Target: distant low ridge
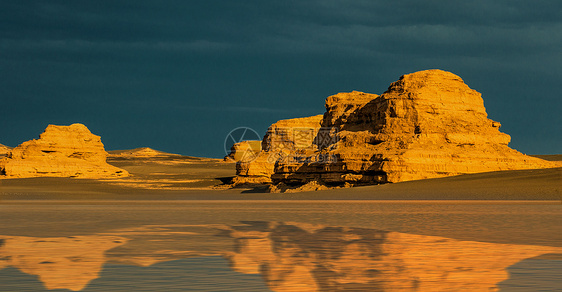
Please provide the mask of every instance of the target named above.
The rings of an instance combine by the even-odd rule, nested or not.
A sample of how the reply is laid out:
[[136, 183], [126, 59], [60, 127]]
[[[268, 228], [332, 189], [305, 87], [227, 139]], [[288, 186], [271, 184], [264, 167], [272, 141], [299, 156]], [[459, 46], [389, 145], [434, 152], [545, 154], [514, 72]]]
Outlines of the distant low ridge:
[[320, 189], [326, 185], [352, 185], [390, 183], [473, 173], [506, 170], [550, 168], [562, 166], [558, 163], [528, 156], [508, 147], [511, 137], [499, 131], [501, 123], [488, 119], [481, 94], [467, 86], [459, 76], [442, 70], [427, 70], [401, 76], [381, 95], [359, 92], [341, 93], [328, 97], [325, 104], [326, 112], [321, 116], [290, 120], [294, 124], [279, 126], [283, 121], [273, 124], [269, 129], [262, 142], [262, 150], [255, 160], [238, 162], [235, 184], [254, 183], [275, 183], [274, 192], [296, 186], [309, 185], [311, 190]]
[[116, 150], [108, 151], [108, 152], [110, 156], [119, 157], [152, 157], [165, 156], [176, 155], [180, 156], [177, 154], [168, 153], [150, 148], [148, 147], [140, 147], [142, 148], [138, 148], [126, 150]]

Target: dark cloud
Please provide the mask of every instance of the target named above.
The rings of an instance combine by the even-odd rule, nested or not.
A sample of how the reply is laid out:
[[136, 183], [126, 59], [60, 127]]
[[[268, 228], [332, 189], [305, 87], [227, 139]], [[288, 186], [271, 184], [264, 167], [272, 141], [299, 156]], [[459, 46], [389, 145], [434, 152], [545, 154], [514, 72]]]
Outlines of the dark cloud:
[[473, 88], [482, 92], [491, 117], [502, 122], [504, 130], [513, 136], [512, 145], [525, 152], [558, 153], [562, 141], [559, 94], [561, 90], [562, 4], [555, 1], [339, 1], [333, 0], [297, 1], [5, 1], [0, 4], [0, 94], [2, 98], [1, 117], [0, 143], [14, 145], [35, 136], [49, 123], [83, 122], [103, 137], [108, 149], [150, 146], [169, 151], [195, 155], [222, 156], [222, 138], [232, 126], [251, 126], [262, 132], [271, 123], [279, 119], [322, 113], [324, 97], [341, 91], [359, 90], [380, 94], [402, 74], [430, 68], [439, 68], [457, 73]]

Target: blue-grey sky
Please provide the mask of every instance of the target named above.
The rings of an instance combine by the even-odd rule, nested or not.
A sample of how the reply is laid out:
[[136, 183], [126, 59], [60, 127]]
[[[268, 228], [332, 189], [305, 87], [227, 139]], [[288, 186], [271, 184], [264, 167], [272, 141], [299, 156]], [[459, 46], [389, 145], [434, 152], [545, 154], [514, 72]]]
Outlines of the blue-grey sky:
[[84, 123], [94, 133], [101, 136], [107, 150], [126, 149], [146, 146], [165, 151], [197, 156], [220, 157], [224, 155], [223, 142], [229, 131], [237, 126], [248, 126], [263, 134], [270, 124], [280, 119], [308, 116], [324, 113], [324, 98], [335, 93], [355, 90], [380, 94], [401, 75], [425, 69], [439, 68], [460, 75], [470, 87], [482, 93], [489, 117], [502, 123], [502, 131], [512, 135], [511, 147], [530, 154], [562, 153], [562, 126], [560, 94], [562, 88], [562, 1], [450, 1], [298, 0], [194, 1], [94, 0], [0, 1], [0, 144], [14, 146], [38, 136], [48, 124]]

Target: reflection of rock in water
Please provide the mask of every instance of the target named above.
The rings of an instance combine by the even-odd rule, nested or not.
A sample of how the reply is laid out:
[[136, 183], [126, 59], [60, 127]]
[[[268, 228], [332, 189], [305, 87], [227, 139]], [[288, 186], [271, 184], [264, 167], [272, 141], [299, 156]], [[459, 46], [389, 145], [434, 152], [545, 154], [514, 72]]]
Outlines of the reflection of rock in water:
[[105, 259], [104, 252], [119, 245], [126, 243], [126, 239], [114, 236], [94, 236], [57, 237], [49, 238], [23, 237], [15, 236], [0, 238], [0, 269], [8, 266], [12, 266], [25, 273], [38, 276], [47, 289], [67, 289], [77, 291], [82, 289], [92, 280], [97, 278]]
[[338, 227], [287, 222], [245, 222], [241, 225], [229, 226], [220, 224], [210, 225], [150, 225], [114, 230], [98, 235], [50, 238], [0, 236], [0, 269], [12, 266], [27, 274], [37, 275], [47, 289], [61, 289], [81, 290], [92, 280], [98, 277], [102, 266], [106, 262], [143, 266], [185, 258], [204, 256], [223, 256], [230, 260], [232, 269], [243, 274], [261, 274], [272, 291], [376, 291], [387, 290], [410, 291], [488, 291], [496, 289], [496, 284], [508, 278], [506, 268], [524, 259], [547, 253], [562, 253], [561, 247], [501, 244], [457, 240], [441, 237], [416, 235], [362, 228]]
[[561, 252], [562, 248], [524, 245], [514, 245], [455, 240], [441, 237], [416, 235], [359, 228], [315, 226], [301, 223], [249, 222], [243, 226], [233, 226], [229, 235], [235, 239], [236, 251], [227, 255], [232, 264], [232, 268], [241, 273], [261, 273], [273, 291], [376, 291], [380, 290], [455, 291], [461, 290], [474, 291], [485, 291], [496, 290], [496, 284], [508, 278], [506, 268], [523, 259], [551, 252]]

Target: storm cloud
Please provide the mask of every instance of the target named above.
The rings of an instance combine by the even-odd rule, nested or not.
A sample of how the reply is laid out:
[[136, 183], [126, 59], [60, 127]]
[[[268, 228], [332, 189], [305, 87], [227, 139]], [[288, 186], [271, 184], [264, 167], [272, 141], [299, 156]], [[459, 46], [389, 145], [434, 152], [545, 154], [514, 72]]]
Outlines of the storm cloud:
[[502, 130], [512, 136], [511, 146], [525, 153], [560, 153], [562, 144], [561, 91], [562, 4], [552, 1], [351, 1], [5, 1], [0, 4], [0, 80], [1, 116], [0, 143], [13, 146], [37, 136], [49, 123], [58, 124], [83, 123], [102, 138], [107, 149], [121, 149], [147, 146], [166, 151], [191, 155], [219, 157], [224, 155], [222, 142], [231, 128], [249, 126], [261, 133], [272, 123], [280, 119], [298, 117], [323, 113], [324, 98], [337, 92], [356, 90], [380, 94], [401, 75], [425, 69], [439, 68], [460, 75], [470, 87], [482, 93], [490, 118], [503, 122]]

